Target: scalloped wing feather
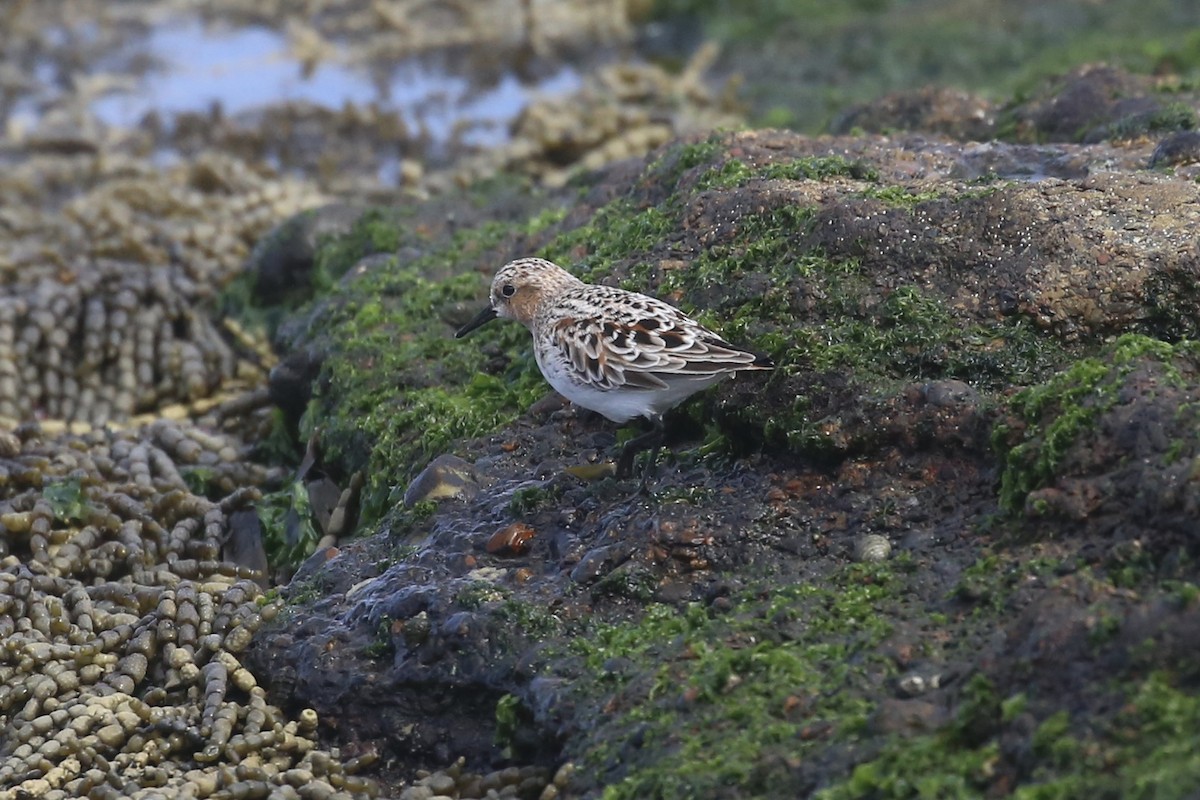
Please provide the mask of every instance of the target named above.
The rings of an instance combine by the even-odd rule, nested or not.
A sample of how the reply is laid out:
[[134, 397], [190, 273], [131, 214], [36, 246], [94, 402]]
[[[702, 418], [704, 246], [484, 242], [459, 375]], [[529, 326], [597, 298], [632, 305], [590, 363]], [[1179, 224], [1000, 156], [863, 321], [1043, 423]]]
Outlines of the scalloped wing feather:
[[[695, 378], [755, 367], [756, 354], [738, 349], [669, 305], [644, 295], [632, 295], [633, 302], [605, 304], [607, 291], [594, 298], [581, 298], [572, 310], [572, 315], [561, 317], [550, 328], [552, 341], [565, 361], [571, 364], [580, 382], [602, 391], [622, 387], [655, 390], [667, 389], [672, 377]], [[603, 318], [596, 310], [607, 305]]]

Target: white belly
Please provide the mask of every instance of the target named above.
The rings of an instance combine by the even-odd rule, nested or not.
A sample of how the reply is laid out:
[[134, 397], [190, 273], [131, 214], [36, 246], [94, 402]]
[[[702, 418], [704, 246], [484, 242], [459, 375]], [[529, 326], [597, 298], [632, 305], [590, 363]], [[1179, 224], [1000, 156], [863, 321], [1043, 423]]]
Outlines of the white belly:
[[605, 390], [578, 382], [562, 362], [555, 359], [538, 360], [539, 367], [543, 375], [553, 388], [573, 403], [596, 412], [617, 423], [623, 423], [637, 416], [653, 419], [681, 402], [689, 396], [716, 383], [731, 373], [696, 376], [676, 376], [660, 375], [668, 384], [667, 388], [654, 390], [621, 387]]

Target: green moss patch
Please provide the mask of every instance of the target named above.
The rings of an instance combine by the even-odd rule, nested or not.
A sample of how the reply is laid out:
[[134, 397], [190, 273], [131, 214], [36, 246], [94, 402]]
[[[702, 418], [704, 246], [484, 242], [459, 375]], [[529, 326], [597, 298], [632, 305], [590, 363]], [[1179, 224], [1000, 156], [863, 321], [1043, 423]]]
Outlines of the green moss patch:
[[814, 156], [771, 164], [756, 170], [738, 159], [730, 159], [719, 166], [708, 169], [699, 178], [697, 186], [700, 190], [730, 188], [743, 185], [752, 179], [765, 180], [825, 180], [835, 177], [842, 177], [873, 182], [878, 180], [878, 173], [868, 165], [838, 156]]
[[[484, 261], [510, 237], [531, 233], [554, 223], [562, 215], [549, 212], [536, 215], [522, 227], [485, 223], [450, 236], [424, 235], [417, 225], [401, 230], [379, 214], [367, 213], [348, 236], [331, 238], [318, 249], [317, 262], [325, 272], [345, 271], [369, 254], [378, 258], [353, 279], [329, 285], [307, 315], [328, 353], [302, 426], [302, 436], [318, 433], [326, 467], [344, 476], [362, 468], [366, 476], [360, 521], [369, 528], [390, 508], [397, 507], [408, 483], [434, 456], [453, 450], [457, 443], [493, 430], [521, 413], [547, 390], [528, 348], [528, 333], [519, 326], [497, 325], [475, 341], [458, 341], [452, 336], [463, 315], [486, 302], [486, 281], [463, 266]], [[401, 243], [420, 256], [404, 259], [390, 255]]]
[[1069, 451], [1083, 434], [1091, 429], [1098, 417], [1119, 402], [1124, 378], [1146, 361], [1162, 364], [1165, 381], [1179, 383], [1178, 369], [1172, 363], [1175, 358], [1186, 354], [1195, 359], [1200, 350], [1196, 343], [1184, 342], [1174, 345], [1138, 334], [1128, 334], [1119, 338], [1112, 347], [1099, 356], [1083, 359], [1044, 382], [1021, 391], [1011, 401], [1009, 409], [1022, 429], [1018, 432], [1011, 423], [998, 426], [992, 439], [1005, 460], [1000, 489], [1001, 504], [1010, 511], [1022, 508], [1029, 491], [1054, 483]]
[[[457, 441], [482, 434], [517, 416], [546, 391], [528, 349], [528, 333], [518, 326], [500, 326], [494, 341], [507, 355], [508, 367], [494, 374], [487, 370], [488, 355], [477, 345], [457, 341], [439, 312], [456, 303], [479, 302], [480, 279], [475, 273], [434, 278], [427, 264], [396, 265], [356, 282], [338, 312], [340, 318], [333, 327], [336, 357], [328, 359], [319, 397], [308, 421], [320, 431], [328, 459], [365, 466], [368, 475], [363, 508], [367, 520], [399, 502], [407, 482], [435, 456], [453, 449]], [[487, 236], [463, 245], [486, 246]]]
[[1198, 123], [1196, 111], [1187, 103], [1170, 103], [1146, 113], [1131, 115], [1109, 124], [1106, 131], [1106, 138], [1117, 140], [1130, 140], [1149, 135], [1159, 136], [1180, 131], [1196, 129]]
[[[888, 741], [877, 756], [858, 765], [845, 781], [816, 793], [817, 800], [848, 800], [866, 797], [888, 800], [896, 798], [1008, 796], [1025, 800], [1065, 800], [1083, 797], [1137, 798], [1171, 800], [1193, 797], [1200, 780], [1200, 752], [1195, 733], [1200, 729], [1200, 699], [1184, 691], [1171, 674], [1157, 671], [1131, 685], [1127, 703], [1113, 719], [1076, 727], [1065, 710], [1043, 720], [1032, 736], [1032, 747], [1021, 775], [1003, 768], [999, 733], [975, 744], [963, 732], [972, 704], [968, 704], [956, 723], [935, 734]], [[970, 689], [979, 704], [995, 708], [994, 720], [1006, 726], [1004, 707], [1020, 707], [1010, 697], [1005, 703], [988, 696], [989, 684], [980, 678]], [[1089, 733], [1072, 733], [1081, 727]]]
[[[320, 227], [322, 210], [312, 210], [295, 215], [272, 231], [258, 243], [251, 260], [255, 267], [244, 271], [222, 290], [218, 305], [223, 315], [237, 320], [247, 329], [273, 337], [281, 321], [314, 299], [330, 291], [353, 265], [369, 255], [394, 252], [405, 239], [404, 222], [412, 213], [403, 209], [379, 207], [366, 210], [354, 221], [336, 221], [327, 225], [340, 233], [317, 233], [314, 229]], [[260, 286], [261, 272], [271, 273], [280, 271], [276, 279], [292, 278], [292, 283], [268, 288]], [[350, 208], [337, 212], [350, 220], [354, 212]], [[265, 290], [271, 298], [262, 297]]]
[[[872, 706], [866, 696], [891, 667], [875, 649], [892, 628], [888, 609], [903, 580], [892, 567], [851, 566], [837, 571], [826, 586], [792, 585], [738, 595], [723, 614], [695, 603], [682, 608], [652, 605], [638, 623], [597, 625], [575, 640], [572, 653], [583, 662], [584, 675], [572, 684], [590, 703], [607, 710], [576, 756], [607, 785], [605, 800], [632, 798], [719, 797], [736, 788], [737, 796], [786, 796], [795, 789], [793, 767], [807, 756], [839, 743], [847, 746], [859, 737]], [[654, 758], [641, 759], [642, 747], [628, 746], [634, 736]], [[624, 665], [658, 664], [647, 673], [640, 665], [628, 672]]]

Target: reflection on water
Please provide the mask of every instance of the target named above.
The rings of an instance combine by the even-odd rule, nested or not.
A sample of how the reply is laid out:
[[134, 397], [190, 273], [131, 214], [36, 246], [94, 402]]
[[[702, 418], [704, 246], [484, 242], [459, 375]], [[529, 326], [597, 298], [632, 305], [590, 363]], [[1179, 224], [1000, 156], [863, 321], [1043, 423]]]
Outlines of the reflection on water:
[[91, 109], [102, 122], [120, 128], [134, 127], [151, 110], [167, 116], [182, 112], [201, 112], [217, 104], [230, 116], [281, 102], [307, 102], [337, 110], [348, 103], [360, 106], [375, 104], [382, 109], [398, 113], [413, 130], [423, 130], [436, 143], [445, 141], [461, 120], [472, 122], [463, 137], [466, 144], [485, 146], [504, 141], [507, 123], [526, 105], [532, 95], [565, 93], [580, 86], [580, 74], [565, 66], [530, 85], [509, 72], [484, 90], [472, 85], [469, 80], [411, 60], [398, 64], [382, 82], [371, 77], [366, 69], [342, 64], [351, 60], [339, 48], [306, 74], [304, 66], [288, 49], [286, 37], [266, 28], [210, 30], [195, 20], [186, 24], [154, 28], [138, 45], [155, 66], [128, 89], [108, 92], [91, 103]]

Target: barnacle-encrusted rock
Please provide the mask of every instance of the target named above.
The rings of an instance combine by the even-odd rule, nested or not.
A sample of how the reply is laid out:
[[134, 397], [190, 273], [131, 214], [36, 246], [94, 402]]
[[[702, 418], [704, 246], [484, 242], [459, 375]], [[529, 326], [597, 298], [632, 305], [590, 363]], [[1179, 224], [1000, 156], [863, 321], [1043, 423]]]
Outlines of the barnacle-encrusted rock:
[[[336, 752], [321, 751], [315, 739], [316, 719], [311, 711], [294, 720], [267, 702], [264, 691], [238, 658], [259, 625], [278, 610], [264, 598], [256, 571], [221, 558], [231, 515], [251, 506], [274, 476], [248, 459], [237, 439], [186, 423], [161, 420], [139, 428], [51, 434], [33, 423], [0, 435], [0, 523], [6, 532], [0, 566], [0, 799], [48, 796], [137, 797], [156, 795], [251, 797], [294, 788], [297, 771], [307, 777], [302, 786], [329, 797], [375, 795], [373, 783], [349, 773]], [[192, 492], [190, 483], [237, 486], [218, 501]]]
[[[0, 239], [0, 417], [11, 423], [37, 415], [96, 423], [121, 419], [174, 402], [190, 402], [208, 396], [250, 367], [209, 314], [212, 297], [240, 268], [256, 238], [283, 218], [320, 202], [320, 196], [301, 185], [264, 176], [231, 156], [208, 154], [185, 166], [163, 171], [146, 162], [111, 156], [106, 159], [31, 159], [8, 166], [0, 184], [0, 207], [6, 208], [6, 229], [15, 232]], [[59, 182], [82, 188], [61, 206], [41, 207], [29, 201], [29, 187]], [[44, 248], [47, 241], [56, 243], [53, 253]]]

